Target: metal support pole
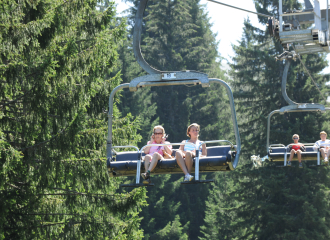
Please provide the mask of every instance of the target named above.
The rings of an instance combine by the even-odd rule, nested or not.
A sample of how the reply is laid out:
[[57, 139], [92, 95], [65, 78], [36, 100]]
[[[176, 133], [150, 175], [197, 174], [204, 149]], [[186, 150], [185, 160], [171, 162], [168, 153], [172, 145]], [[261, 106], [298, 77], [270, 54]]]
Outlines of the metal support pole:
[[317, 153], [317, 165], [320, 165], [320, 152], [318, 148]]
[[287, 166], [287, 147], [285, 148], [284, 159], [284, 166]]
[[109, 97], [109, 102], [108, 121], [108, 127], [107, 146], [107, 158], [111, 158], [112, 156], [112, 127], [113, 109], [113, 105], [115, 93], [120, 90], [124, 88], [128, 88], [129, 87], [129, 83], [126, 83], [122, 84], [113, 89]]
[[199, 179], [199, 146], [195, 146], [196, 151], [195, 166], [195, 180], [198, 181]]
[[279, 0], [279, 32], [281, 33], [283, 30], [282, 23], [283, 19], [282, 14], [283, 14], [282, 9], [282, 0]]
[[270, 119], [272, 116], [273, 115], [276, 113], [278, 113], [281, 111], [279, 110], [275, 110], [273, 111], [268, 115], [267, 126], [267, 139], [266, 152], [268, 153], [269, 146], [270, 132]]
[[329, 22], [328, 13], [328, 8], [329, 8], [328, 4], [328, 0], [326, 2], [327, 7], [326, 10], [326, 26], [327, 26], [326, 30], [325, 34], [326, 32], [325, 36], [326, 34], [326, 44], [328, 40], [329, 42], [329, 24], [328, 20]]
[[141, 165], [142, 157], [142, 153], [140, 150], [138, 153], [137, 167], [136, 176], [136, 184], [139, 184], [140, 182]]

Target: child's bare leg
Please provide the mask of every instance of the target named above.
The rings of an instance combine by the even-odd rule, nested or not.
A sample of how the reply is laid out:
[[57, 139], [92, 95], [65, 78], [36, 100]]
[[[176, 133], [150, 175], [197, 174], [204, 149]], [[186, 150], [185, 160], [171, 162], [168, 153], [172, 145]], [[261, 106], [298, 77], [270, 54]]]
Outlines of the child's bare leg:
[[323, 158], [324, 159], [326, 155], [325, 153], [325, 149], [323, 148], [320, 149], [321, 155]]
[[187, 150], [185, 160], [185, 164], [187, 168], [188, 173], [190, 174], [193, 163], [193, 159], [194, 155], [192, 152], [188, 151]]
[[292, 149], [290, 155], [289, 161], [292, 161], [292, 159], [295, 153], [296, 153], [294, 149]]
[[153, 154], [152, 159], [152, 160], [148, 169], [150, 171], [151, 171], [156, 167], [157, 163], [161, 158], [162, 160], [162, 155], [161, 155], [157, 152]]
[[296, 151], [299, 163], [301, 163], [301, 150], [297, 150], [297, 153]]
[[185, 161], [183, 157], [183, 152], [181, 150], [177, 150], [175, 156], [176, 154], [176, 160], [178, 164], [186, 176], [188, 173], [188, 171], [185, 164]]
[[150, 159], [151, 161], [151, 156], [150, 155], [146, 155], [144, 159], [144, 161], [145, 173], [146, 173], [149, 167]]

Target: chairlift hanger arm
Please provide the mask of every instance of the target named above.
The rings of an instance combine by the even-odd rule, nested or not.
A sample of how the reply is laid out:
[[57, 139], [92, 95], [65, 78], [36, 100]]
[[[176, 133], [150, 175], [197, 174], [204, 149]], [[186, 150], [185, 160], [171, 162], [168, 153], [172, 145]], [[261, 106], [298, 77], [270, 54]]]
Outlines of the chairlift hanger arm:
[[206, 0], [208, 1], [219, 4], [229, 7], [243, 11], [254, 14], [264, 17], [273, 17], [273, 16], [265, 14], [255, 12], [240, 8], [230, 5], [217, 1], [213, 0]]
[[236, 150], [236, 156], [232, 164], [233, 169], [235, 169], [237, 167], [239, 159], [241, 148], [241, 142], [240, 137], [237, 120], [235, 107], [234, 102], [233, 94], [228, 84], [222, 80], [213, 78], [209, 78], [210, 82], [215, 82], [225, 87], [229, 100], [231, 110], [231, 114], [233, 125], [235, 135], [236, 145], [237, 145]]
[[134, 28], [133, 37], [133, 49], [135, 57], [138, 63], [144, 70], [150, 74], [159, 74], [162, 72], [161, 71], [154, 68], [149, 65], [145, 60], [142, 55], [140, 46], [141, 38], [143, 16], [143, 14], [145, 10], [148, 0], [141, 0], [138, 7], [136, 15]]
[[291, 100], [288, 96], [286, 90], [287, 77], [289, 68], [291, 63], [291, 60], [287, 59], [289, 60], [286, 60], [286, 61], [282, 77], [282, 89], [281, 87], [283, 97], [288, 104], [291, 105], [297, 105], [297, 103]]
[[[274, 144], [270, 145], [270, 122], [271, 118], [275, 113], [294, 112], [322, 112], [329, 111], [330, 109], [330, 108], [326, 108], [322, 105], [318, 104], [306, 104], [308, 107], [304, 109], [305, 108], [299, 108], [299, 105], [294, 105], [298, 108], [292, 109], [288, 109], [287, 107], [293, 106], [291, 105], [287, 106], [277, 110], [272, 111], [268, 116], [267, 123], [267, 141], [266, 150], [268, 153], [269, 147], [274, 146], [276, 145]], [[308, 106], [313, 106], [313, 108], [311, 107]]]

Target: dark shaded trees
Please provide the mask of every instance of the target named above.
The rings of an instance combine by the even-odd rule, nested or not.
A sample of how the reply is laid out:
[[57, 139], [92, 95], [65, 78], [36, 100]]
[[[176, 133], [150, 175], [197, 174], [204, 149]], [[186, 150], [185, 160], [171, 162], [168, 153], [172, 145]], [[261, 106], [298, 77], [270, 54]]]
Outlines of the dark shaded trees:
[[[222, 239], [306, 239], [314, 238], [323, 239], [329, 238], [329, 232], [323, 223], [329, 221], [328, 203], [329, 173], [328, 168], [309, 169], [304, 164], [304, 169], [293, 168], [276, 168], [274, 163], [266, 162], [259, 168], [255, 168], [249, 159], [252, 154], [266, 155], [266, 131], [268, 114], [272, 111], [287, 105], [281, 94], [281, 84], [284, 62], [276, 62], [274, 57], [283, 51], [281, 45], [269, 36], [267, 32], [253, 26], [246, 20], [242, 39], [234, 49], [236, 54], [233, 60], [231, 76], [235, 79], [233, 83], [235, 91], [234, 95], [237, 102], [240, 128], [243, 146], [243, 152], [239, 168], [226, 179], [226, 187], [221, 184], [217, 184], [210, 192], [205, 220], [205, 225], [201, 228], [205, 239], [213, 238]], [[293, 133], [299, 134], [302, 142], [314, 142], [318, 139], [320, 131], [324, 129], [324, 124], [328, 119], [328, 114], [319, 114], [313, 113], [293, 113], [273, 117], [271, 127], [271, 143], [290, 143]], [[288, 76], [287, 91], [290, 98], [300, 103], [313, 102], [326, 104], [298, 61], [292, 62]], [[318, 74], [327, 65], [323, 54], [303, 55], [302, 59], [315, 80], [325, 90], [326, 76]], [[260, 12], [277, 15], [277, 1], [256, 1], [256, 9]], [[298, 1], [286, 1], [284, 9], [300, 8]], [[222, 183], [224, 178], [223, 174], [217, 174], [218, 182]], [[259, 20], [265, 23], [264, 19]]]
[[[143, 189], [120, 195], [114, 194], [118, 184], [118, 180], [110, 180], [107, 175], [105, 154], [106, 116], [102, 113], [107, 104], [109, 94], [112, 88], [121, 82], [119, 74], [109, 78], [105, 78], [116, 66], [118, 57], [117, 50], [125, 35], [125, 24], [115, 20], [114, 2], [110, 2], [108, 8], [102, 12], [96, 9], [98, 1], [6, 1], [1, 4], [0, 53], [0, 207], [0, 238], [14, 239], [37, 238], [112, 238], [118, 235], [123, 235], [131, 239], [141, 238], [142, 231], [138, 230], [139, 220], [136, 214], [139, 206], [143, 206], [145, 193]], [[114, 141], [118, 144], [125, 144], [125, 139], [130, 139], [134, 144], [141, 138], [136, 133], [140, 122], [128, 114], [124, 119], [116, 108], [114, 124], [118, 128], [114, 133]]]

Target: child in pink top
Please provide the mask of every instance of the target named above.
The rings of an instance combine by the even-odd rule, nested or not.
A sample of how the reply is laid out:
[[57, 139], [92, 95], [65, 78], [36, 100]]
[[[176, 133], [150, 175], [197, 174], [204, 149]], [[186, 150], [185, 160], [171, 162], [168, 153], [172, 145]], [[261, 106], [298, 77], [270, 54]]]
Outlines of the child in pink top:
[[[150, 146], [149, 152], [148, 154], [152, 156], [155, 152], [157, 152], [161, 155], [164, 156], [163, 150], [165, 150], [165, 147], [163, 146], [152, 146], [151, 148]], [[156, 141], [154, 141], [151, 143], [151, 141], [148, 141], [147, 144], [148, 145], [150, 144], [157, 144]], [[169, 146], [165, 146], [168, 147], [170, 149], [172, 149], [172, 147], [170, 144]], [[171, 142], [165, 141], [163, 142], [165, 143], [169, 143]], [[165, 138], [164, 140], [166, 140]], [[162, 141], [161, 143], [163, 143]], [[151, 162], [151, 159], [150, 160]]]
[[[166, 151], [170, 156], [172, 153], [172, 147], [173, 146], [170, 145], [166, 146], [151, 146], [144, 148], [144, 152], [146, 155], [144, 159], [145, 170], [146, 172], [141, 174], [142, 178], [144, 179], [143, 183], [149, 184], [150, 180], [150, 173], [156, 166], [158, 161], [162, 159], [164, 154], [163, 151]], [[150, 140], [147, 144], [159, 144], [170, 143], [165, 141], [165, 131], [163, 127], [159, 125], [154, 127], [153, 132], [153, 133]]]

